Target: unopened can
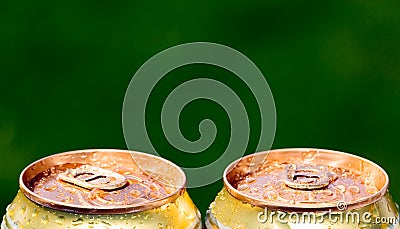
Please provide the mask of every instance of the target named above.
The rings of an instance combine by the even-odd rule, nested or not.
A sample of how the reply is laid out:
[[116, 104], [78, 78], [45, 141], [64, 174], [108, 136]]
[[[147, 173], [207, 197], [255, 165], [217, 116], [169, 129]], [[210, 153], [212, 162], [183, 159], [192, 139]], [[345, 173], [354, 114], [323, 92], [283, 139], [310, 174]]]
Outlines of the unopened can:
[[62, 228], [78, 229], [89, 228], [106, 228], [110, 229], [133, 228], [201, 228], [201, 218], [198, 210], [193, 203], [185, 189], [186, 178], [182, 170], [174, 164], [164, 159], [148, 154], [122, 150], [107, 150], [82, 150], [58, 154], [41, 159], [33, 163], [24, 169], [20, 176], [20, 189], [14, 200], [8, 207], [1, 225], [1, 229], [24, 229], [28, 228], [37, 229], [49, 228], [53, 229]]
[[226, 229], [240, 228], [259, 229], [266, 228], [281, 229], [295, 229], [305, 228], [309, 229], [376, 228], [399, 228], [399, 212], [398, 205], [392, 201], [387, 189], [389, 182], [388, 175], [381, 167], [366, 159], [353, 155], [337, 151], [318, 149], [282, 149], [256, 153], [237, 160], [227, 167], [223, 175], [224, 185], [207, 212], [206, 223], [206, 228], [213, 229], [221, 228]]

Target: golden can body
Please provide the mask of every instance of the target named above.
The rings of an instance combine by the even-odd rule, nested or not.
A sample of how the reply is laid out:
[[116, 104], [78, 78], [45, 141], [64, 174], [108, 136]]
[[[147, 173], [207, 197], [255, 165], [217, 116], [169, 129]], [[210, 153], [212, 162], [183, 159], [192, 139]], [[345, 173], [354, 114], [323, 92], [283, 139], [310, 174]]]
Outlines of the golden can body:
[[262, 152], [247, 156], [229, 165], [224, 173], [224, 186], [210, 206], [206, 218], [205, 226], [209, 229], [240, 229], [244, 228], [255, 229], [300, 229], [304, 228], [313, 229], [399, 228], [399, 212], [398, 205], [394, 203], [387, 190], [389, 180], [385, 171], [375, 164], [363, 158], [349, 154], [330, 150], [314, 149], [281, 149]]
[[1, 229], [41, 229], [74, 228], [78, 229], [97, 228], [119, 229], [124, 228], [180, 228], [201, 229], [201, 216], [185, 189], [186, 179], [182, 170], [177, 166], [162, 158], [142, 153], [120, 150], [82, 150], [53, 155], [37, 161], [28, 166], [20, 175], [20, 190], [15, 198], [9, 206], [1, 224]]

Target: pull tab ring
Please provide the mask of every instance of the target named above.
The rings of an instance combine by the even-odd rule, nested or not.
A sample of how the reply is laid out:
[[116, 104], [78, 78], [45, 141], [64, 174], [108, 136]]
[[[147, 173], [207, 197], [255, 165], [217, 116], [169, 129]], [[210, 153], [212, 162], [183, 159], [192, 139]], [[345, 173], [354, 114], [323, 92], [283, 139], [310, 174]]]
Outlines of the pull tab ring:
[[110, 190], [116, 189], [121, 187], [125, 185], [127, 181], [126, 177], [118, 173], [108, 170], [93, 166], [89, 165], [84, 165], [74, 169], [68, 169], [66, 172], [58, 174], [58, 179], [59, 179], [77, 186], [91, 190], [93, 189]]
[[296, 189], [303, 189], [308, 190], [319, 189], [328, 186], [331, 180], [329, 175], [328, 170], [325, 166], [309, 165], [299, 165], [291, 164], [286, 166], [285, 171], [285, 184], [290, 187]]

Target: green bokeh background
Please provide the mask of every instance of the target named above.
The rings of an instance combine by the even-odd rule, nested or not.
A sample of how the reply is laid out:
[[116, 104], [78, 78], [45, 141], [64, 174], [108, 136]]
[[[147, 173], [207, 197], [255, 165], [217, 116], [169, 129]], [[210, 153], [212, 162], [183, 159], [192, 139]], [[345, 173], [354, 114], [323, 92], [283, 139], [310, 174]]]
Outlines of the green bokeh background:
[[[18, 188], [18, 175], [25, 166], [39, 158], [59, 152], [88, 148], [126, 148], [121, 125], [121, 111], [125, 91], [133, 74], [148, 58], [165, 49], [185, 42], [204, 41], [220, 43], [236, 49], [249, 57], [265, 75], [274, 96], [277, 110], [277, 130], [273, 148], [298, 147], [313, 147], [334, 149], [353, 153], [375, 161], [387, 171], [391, 179], [390, 190], [396, 201], [400, 200], [399, 132], [400, 128], [400, 3], [396, 1], [288, 1], [220, 2], [212, 1], [190, 2], [177, 0], [168, 2], [136, 1], [0, 1], [0, 50], [1, 54], [0, 83], [0, 214], [4, 214], [5, 207], [13, 198]], [[233, 80], [229, 72], [211, 66], [193, 65], [174, 70], [157, 87], [149, 101], [149, 133], [161, 155], [183, 166], [197, 166], [209, 163], [219, 157], [229, 140], [229, 121], [226, 114], [220, 106], [204, 100], [194, 101], [181, 114], [182, 133], [189, 139], [195, 140], [199, 137], [198, 122], [205, 118], [213, 119], [219, 130], [216, 141], [211, 148], [193, 158], [176, 151], [166, 142], [159, 125], [151, 120], [158, 118], [159, 108], [169, 91], [183, 80], [202, 76], [218, 79], [233, 87], [247, 105], [251, 120], [251, 140], [245, 153], [253, 153], [259, 133], [257, 107], [247, 88]], [[202, 214], [223, 185], [220, 181], [206, 187], [188, 190]]]

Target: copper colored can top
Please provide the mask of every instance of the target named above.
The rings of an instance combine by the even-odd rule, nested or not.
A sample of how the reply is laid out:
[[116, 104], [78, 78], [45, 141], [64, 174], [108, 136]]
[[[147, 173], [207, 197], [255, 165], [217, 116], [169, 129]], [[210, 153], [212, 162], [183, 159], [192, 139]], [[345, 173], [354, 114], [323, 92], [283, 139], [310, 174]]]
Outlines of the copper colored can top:
[[20, 177], [20, 188], [27, 197], [38, 204], [55, 209], [87, 214], [113, 214], [128, 213], [152, 209], [173, 201], [184, 191], [185, 179], [184, 173], [179, 167], [164, 159], [147, 154], [122, 150], [81, 150], [53, 155], [34, 162], [23, 171]]
[[330, 150], [314, 149], [282, 149], [263, 152], [247, 156], [233, 163], [224, 172], [224, 182], [230, 194], [237, 198], [258, 206], [266, 206], [277, 209], [294, 210], [309, 209], [318, 210], [337, 209], [338, 204], [345, 203], [347, 208], [354, 208], [367, 205], [382, 197], [385, 193], [388, 185], [388, 176], [382, 168], [370, 161], [354, 155]]

